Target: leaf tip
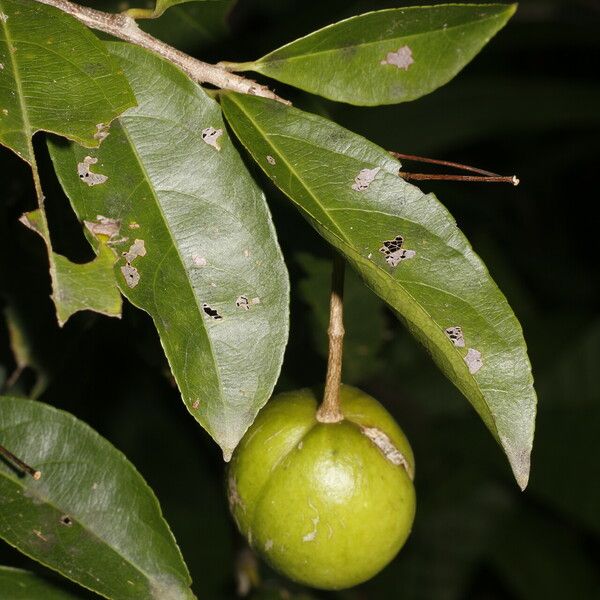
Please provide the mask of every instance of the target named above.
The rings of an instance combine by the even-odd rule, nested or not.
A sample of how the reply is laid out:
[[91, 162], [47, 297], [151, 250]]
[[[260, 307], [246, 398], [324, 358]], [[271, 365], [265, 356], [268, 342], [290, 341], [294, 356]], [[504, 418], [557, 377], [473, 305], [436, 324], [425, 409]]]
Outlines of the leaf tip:
[[514, 450], [505, 449], [516, 481], [521, 491], [524, 491], [528, 485], [530, 472], [530, 464], [531, 446], [520, 449]]

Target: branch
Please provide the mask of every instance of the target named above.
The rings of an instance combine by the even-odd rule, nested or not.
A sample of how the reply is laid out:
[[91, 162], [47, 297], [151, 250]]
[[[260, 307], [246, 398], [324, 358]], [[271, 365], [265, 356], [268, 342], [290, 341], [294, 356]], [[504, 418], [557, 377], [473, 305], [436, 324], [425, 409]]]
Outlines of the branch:
[[406, 180], [415, 180], [419, 181], [430, 180], [458, 181], [492, 183], [509, 183], [515, 186], [519, 185], [519, 180], [515, 175], [511, 176], [501, 176], [495, 173], [478, 168], [454, 162], [407, 154], [390, 151], [391, 155], [399, 159], [432, 164], [446, 166], [469, 172], [477, 173], [478, 176], [444, 174], [411, 173], [400, 170], [398, 175]]
[[167, 44], [140, 29], [134, 19], [125, 14], [113, 14], [78, 5], [68, 0], [34, 0], [58, 9], [74, 17], [88, 27], [103, 32], [151, 51], [177, 66], [183, 71], [194, 81], [198, 83], [209, 83], [219, 88], [272, 99], [290, 105], [290, 102], [278, 96], [267, 87], [239, 75], [231, 73], [220, 67], [203, 62], [190, 56]]
[[330, 320], [328, 329], [329, 343], [329, 349], [327, 370], [323, 401], [317, 412], [316, 418], [320, 423], [335, 423], [344, 419], [339, 404], [339, 391], [341, 380], [344, 331], [343, 316], [343, 296], [345, 263], [343, 258], [336, 252], [333, 259], [330, 305]]
[[517, 186], [520, 182], [516, 176], [471, 176], [463, 175], [441, 174], [411, 173], [400, 170], [398, 175], [407, 181], [411, 180], [418, 181], [436, 180], [447, 181], [473, 182], [484, 183], [508, 183]]

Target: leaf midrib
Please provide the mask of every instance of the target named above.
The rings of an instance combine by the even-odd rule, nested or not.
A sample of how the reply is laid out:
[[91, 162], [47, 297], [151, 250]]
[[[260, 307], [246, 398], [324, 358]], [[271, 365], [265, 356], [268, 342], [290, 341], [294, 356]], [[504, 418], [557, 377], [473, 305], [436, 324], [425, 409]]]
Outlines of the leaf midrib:
[[[491, 411], [486, 399], [482, 392], [482, 389], [477, 379], [469, 373], [464, 358], [456, 348], [453, 346], [448, 348], [448, 352], [451, 353], [458, 358], [457, 363], [463, 371], [466, 371], [465, 375], [471, 379], [475, 384], [481, 400], [486, 408], [491, 421], [489, 422], [493, 423], [496, 435], [500, 435], [498, 431], [495, 417]], [[395, 279], [385, 270], [369, 262], [372, 265], [389, 280], [394, 284], [401, 288], [403, 292], [439, 330], [443, 335], [443, 329], [424, 306], [403, 286], [401, 282]], [[346, 244], [351, 252], [360, 257], [361, 261], [366, 260], [352, 245], [340, 239], [340, 244]]]
[[[16, 52], [11, 51], [15, 47], [7, 24], [9, 19], [0, 19], [4, 31], [7, 48], [10, 59], [17, 91], [17, 94], [21, 111], [23, 125], [27, 148], [29, 155], [25, 160], [29, 163], [32, 169], [36, 169], [32, 140], [32, 130], [29, 118], [27, 107], [24, 101], [24, 95], [20, 72], [15, 56]], [[6, 15], [4, 6], [0, 0], [0, 10]]]
[[[186, 271], [184, 262], [167, 221], [161, 204], [159, 201], [152, 179], [148, 173], [142, 160], [130, 136], [126, 126], [126, 122], [127, 118], [135, 118], [134, 114], [118, 118], [122, 125], [122, 129], [140, 169], [150, 189], [156, 205], [160, 213], [164, 226], [168, 233], [171, 244], [171, 248], [175, 249], [179, 262], [184, 273], [187, 286], [193, 298], [202, 326], [202, 330], [208, 343], [213, 366], [219, 388], [219, 397], [221, 404], [225, 404], [223, 396], [223, 386], [220, 372], [216, 363], [214, 347], [205, 325], [202, 309]], [[154, 285], [158, 269], [156, 269], [153, 281], [153, 297], [156, 308], [154, 289]], [[168, 253], [167, 251], [160, 261], [162, 261]]]
[[[248, 119], [262, 136], [267, 144], [270, 146], [281, 159], [288, 168], [291, 173], [315, 202], [327, 216], [328, 212], [326, 207], [320, 202], [318, 198], [304, 182], [304, 181], [298, 174], [295, 169], [285, 156], [278, 151], [278, 147], [268, 138], [266, 133], [251, 117], [244, 109], [241, 105], [236, 102], [239, 109], [246, 115]], [[342, 230], [330, 219], [331, 222], [345, 241], [349, 242]]]
[[[123, 554], [120, 550], [110, 545], [108, 541], [89, 527], [79, 516], [71, 511], [67, 511], [83, 529], [121, 558], [136, 571], [150, 584], [154, 579], [149, 574], [145, 572], [127, 556]], [[82, 583], [53, 565], [37, 557], [33, 556], [18, 546], [9, 542], [9, 543], [34, 560], [43, 564], [49, 568], [60, 573], [85, 588], [89, 589], [94, 592], [104, 594]], [[24, 492], [33, 492], [33, 490], [23, 485], [19, 485], [19, 481], [12, 478], [4, 470], [0, 470], [0, 477], [11, 483], [20, 490]], [[35, 495], [46, 505], [61, 515], [65, 512], [52, 501], [40, 494], [36, 490]], [[49, 463], [41, 463], [40, 466], [42, 466]], [[51, 463], [56, 461], [48, 461]]]
[[[341, 207], [324, 207], [321, 203], [320, 205], [327, 216], [332, 212], [337, 211], [353, 211], [376, 212], [394, 218], [402, 219], [420, 227], [424, 225], [411, 219], [383, 211], [373, 209], [343, 206]], [[284, 137], [315, 148], [321, 151], [336, 155], [341, 153], [318, 144], [309, 139], [303, 138], [288, 134], [276, 133], [271, 137]], [[494, 333], [498, 342], [508, 348], [508, 345], [497, 332], [496, 329], [486, 317], [480, 315], [483, 320]], [[427, 286], [440, 292], [456, 298], [460, 300], [462, 298], [453, 293], [423, 282], [413, 281], [415, 285]], [[447, 241], [434, 232], [427, 230], [429, 234], [434, 236], [455, 253], [465, 258], [465, 254], [452, 246], [449, 246]], [[402, 283], [392, 277], [392, 280], [402, 286], [406, 293], [410, 294]], [[373, 265], [378, 269], [391, 277], [391, 275], [376, 265]], [[431, 317], [432, 321], [442, 329], [444, 329]], [[371, 163], [372, 166], [378, 166], [378, 163]], [[355, 158], [350, 156], [349, 158], [358, 162]], [[330, 218], [333, 225], [335, 225], [335, 221]], [[348, 244], [350, 245], [349, 239], [345, 238]], [[385, 172], [391, 174], [386, 168]], [[473, 305], [466, 303], [471, 307]], [[468, 264], [472, 264], [470, 260]], [[412, 295], [409, 296], [414, 299]]]
[[[466, 377], [473, 381], [478, 392], [480, 398], [488, 413], [490, 420], [493, 424], [496, 435], [500, 438], [495, 417], [491, 411], [486, 399], [481, 390], [480, 384], [476, 378], [468, 372], [468, 368], [464, 362], [463, 358], [456, 348], [448, 348], [448, 353], [451, 353], [460, 360], [455, 361], [459, 367], [464, 372]], [[401, 282], [393, 278], [390, 273], [383, 269], [373, 263], [369, 262], [369, 264], [383, 274], [393, 285], [397, 285], [402, 291], [439, 330], [443, 335], [443, 329], [431, 315], [427, 309], [403, 286]], [[319, 222], [320, 225], [326, 229], [339, 240], [340, 244], [345, 246], [362, 260], [364, 259], [340, 229], [330, 217], [329, 221], [340, 232], [341, 236], [334, 232], [325, 224]], [[288, 166], [293, 174], [302, 186], [322, 209], [325, 215], [329, 216], [329, 212], [315, 196], [285, 158], [279, 152], [277, 153]], [[229, 96], [236, 104], [272, 148], [277, 148], [266, 137], [264, 130], [258, 126], [258, 125], [248, 112], [243, 109], [233, 96]], [[286, 195], [305, 213], [315, 220], [315, 217], [286, 192]]]
[[[100, 85], [99, 78], [95, 78], [88, 73], [80, 66], [75, 63], [67, 56], [50, 47], [45, 47], [38, 43], [27, 40], [14, 40], [23, 45], [28, 45], [40, 48], [46, 52], [54, 54], [64, 61], [71, 65], [71, 66], [93, 84], [94, 87], [99, 90], [109, 106], [114, 110], [123, 108], [119, 105], [113, 104], [112, 100], [106, 93], [104, 87]], [[108, 73], [101, 77], [112, 77], [114, 73]]]

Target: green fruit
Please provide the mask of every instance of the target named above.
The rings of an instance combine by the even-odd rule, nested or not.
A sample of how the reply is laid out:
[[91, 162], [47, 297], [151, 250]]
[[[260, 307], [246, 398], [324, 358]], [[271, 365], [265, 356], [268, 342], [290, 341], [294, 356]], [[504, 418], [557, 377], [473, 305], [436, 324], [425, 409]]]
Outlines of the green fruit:
[[340, 589], [353, 586], [374, 576], [393, 559], [409, 535], [415, 514], [415, 493], [412, 481], [414, 457], [407, 439], [392, 417], [375, 399], [352, 387], [342, 386], [340, 396], [343, 421], [336, 423], [321, 423], [316, 420], [317, 400], [313, 392], [307, 389], [282, 394], [272, 399], [262, 411], [235, 451], [228, 473], [228, 486], [230, 509], [240, 530], [254, 550], [276, 569], [291, 579], [310, 586], [325, 589]]

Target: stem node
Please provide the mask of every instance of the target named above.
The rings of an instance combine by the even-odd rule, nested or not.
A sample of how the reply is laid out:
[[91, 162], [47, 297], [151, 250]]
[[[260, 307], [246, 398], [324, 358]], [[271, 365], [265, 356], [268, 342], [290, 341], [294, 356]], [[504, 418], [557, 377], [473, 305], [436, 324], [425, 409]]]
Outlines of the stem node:
[[88, 27], [103, 32], [151, 51], [165, 59], [178, 67], [197, 83], [209, 83], [218, 88], [269, 98], [290, 105], [290, 102], [279, 97], [267, 87], [242, 76], [228, 71], [221, 67], [198, 60], [165, 43], [140, 29], [131, 13], [127, 14], [123, 13], [115, 14], [101, 11], [74, 3], [69, 0], [36, 0], [37, 2], [54, 7], [72, 16]]

